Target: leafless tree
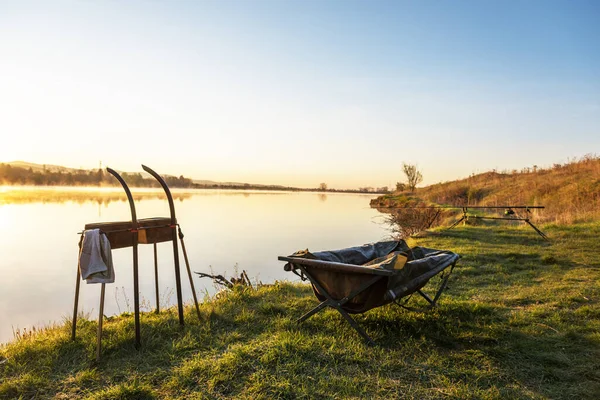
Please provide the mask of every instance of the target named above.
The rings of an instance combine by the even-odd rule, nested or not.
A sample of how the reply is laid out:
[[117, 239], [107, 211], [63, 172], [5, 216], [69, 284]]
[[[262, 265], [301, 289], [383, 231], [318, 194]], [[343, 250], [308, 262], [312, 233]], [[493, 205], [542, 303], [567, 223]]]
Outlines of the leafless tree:
[[422, 182], [423, 178], [421, 172], [418, 170], [416, 165], [414, 165], [403, 163], [403, 171], [407, 178], [407, 185], [411, 192], [413, 192], [418, 184]]

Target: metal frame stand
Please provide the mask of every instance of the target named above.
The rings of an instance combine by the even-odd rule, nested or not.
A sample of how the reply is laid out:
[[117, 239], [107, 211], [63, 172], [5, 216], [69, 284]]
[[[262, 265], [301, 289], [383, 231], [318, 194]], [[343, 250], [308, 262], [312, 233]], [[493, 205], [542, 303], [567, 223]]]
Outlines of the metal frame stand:
[[[191, 271], [183, 238], [184, 236], [176, 219], [173, 199], [170, 191], [165, 181], [155, 171], [142, 164], [143, 169], [150, 174], [158, 181], [165, 192], [169, 203], [171, 222], [169, 226], [172, 230], [172, 237], [178, 308], [178, 317], [180, 325], [184, 326], [184, 314], [181, 283], [179, 252], [177, 240], [181, 241], [186, 267], [196, 309], [199, 320], [202, 320], [194, 284], [192, 278]], [[106, 170], [117, 179], [126, 193], [130, 207], [131, 217], [131, 233], [133, 256], [134, 313], [135, 331], [135, 346], [138, 350], [141, 345], [139, 283], [138, 258], [138, 223], [135, 206], [131, 192], [122, 177], [110, 167]], [[101, 284], [101, 288], [98, 323], [96, 360], [100, 360], [105, 293], [105, 284]], [[77, 268], [75, 292], [71, 337], [74, 341], [76, 337], [77, 316], [81, 276], [78, 266]], [[155, 279], [156, 313], [160, 313], [159, 296], [157, 249], [156, 242], [154, 242], [154, 269]], [[83, 232], [80, 242], [81, 247], [83, 236]]]
[[530, 212], [530, 208], [544, 208], [540, 206], [535, 206], [531, 207], [527, 206], [519, 206], [495, 207], [476, 206], [474, 207], [462, 207], [463, 214], [462, 217], [455, 222], [449, 227], [445, 230], [449, 230], [457, 226], [461, 222], [465, 222], [471, 218], [474, 219], [502, 220], [517, 221], [522, 221], [526, 223], [532, 227], [543, 239], [549, 240], [549, 238], [538, 228], [532, 223], [528, 217], [523, 218], [521, 217], [492, 217], [484, 216], [468, 215], [468, 208], [488, 208], [492, 209], [499, 208], [506, 208], [511, 214], [515, 214], [513, 209], [525, 209], [526, 214]]

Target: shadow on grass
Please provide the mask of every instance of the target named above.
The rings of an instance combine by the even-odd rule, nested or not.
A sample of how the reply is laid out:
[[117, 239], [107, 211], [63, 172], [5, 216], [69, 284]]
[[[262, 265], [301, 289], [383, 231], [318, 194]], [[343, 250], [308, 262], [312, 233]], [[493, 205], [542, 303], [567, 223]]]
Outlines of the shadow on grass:
[[[353, 316], [358, 323], [376, 342], [376, 346], [390, 354], [397, 353], [408, 360], [417, 352], [424, 360], [435, 355], [469, 367], [465, 370], [473, 370], [473, 364], [483, 362], [493, 365], [499, 378], [495, 383], [518, 384], [543, 397], [551, 395], [558, 398], [593, 398], [600, 388], [600, 371], [588, 367], [600, 354], [600, 347], [597, 341], [573, 332], [559, 332], [549, 328], [541, 322], [533, 322], [517, 326], [511, 322], [511, 308], [462, 302], [453, 303], [425, 312], [412, 312], [390, 305], [359, 315]], [[341, 316], [336, 313], [334, 317], [316, 319], [299, 329], [319, 332], [327, 336], [342, 338], [351, 346], [362, 339]], [[533, 333], [531, 329], [531, 324], [536, 324], [541, 328]], [[450, 368], [443, 373], [451, 376], [454, 369]], [[472, 384], [484, 386], [488, 384], [483, 381]], [[465, 379], [464, 372], [457, 372], [461, 379]]]
[[552, 238], [546, 240], [543, 238], [532, 229], [521, 229], [506, 227], [497, 227], [497, 229], [485, 229], [475, 226], [465, 226], [442, 230], [438, 232], [442, 238], [452, 238], [467, 241], [473, 241], [481, 243], [496, 244], [501, 244], [504, 246], [517, 245], [536, 246], [547, 247], [552, 245]]
[[[393, 348], [405, 341], [407, 337], [419, 337], [436, 344], [438, 346], [449, 349], [465, 348], [468, 341], [463, 340], [465, 329], [471, 331], [476, 327], [505, 322], [507, 318], [507, 308], [462, 302], [422, 311], [414, 311], [403, 309], [393, 304], [387, 306], [382, 310], [374, 310], [370, 313], [356, 319], [368, 332], [375, 332], [378, 338], [377, 342], [381, 346], [388, 348]], [[489, 339], [489, 335], [484, 334], [481, 329], [479, 337]]]
[[[532, 284], [533, 282], [524, 282], [521, 275], [524, 271], [533, 277], [543, 273], [550, 267], [555, 266], [565, 269], [572, 268], [574, 265], [570, 259], [564, 257], [534, 253], [500, 252], [486, 252], [484, 253], [465, 257], [460, 261], [464, 262], [458, 266], [460, 274], [464, 278], [470, 277], [489, 278], [492, 280], [500, 278], [508, 284], [513, 283], [524, 284]], [[473, 280], [472, 284], [479, 286], [482, 282]]]

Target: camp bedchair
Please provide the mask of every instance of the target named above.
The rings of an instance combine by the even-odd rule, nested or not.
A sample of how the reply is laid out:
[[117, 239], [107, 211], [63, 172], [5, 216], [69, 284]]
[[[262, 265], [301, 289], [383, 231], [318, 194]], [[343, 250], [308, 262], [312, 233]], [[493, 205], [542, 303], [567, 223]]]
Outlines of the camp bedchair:
[[[403, 306], [411, 294], [418, 293], [428, 302], [430, 307], [434, 307], [445, 288], [459, 256], [453, 252], [419, 247], [409, 248], [404, 240], [382, 242], [332, 251], [326, 251], [311, 253], [307, 250], [299, 251], [287, 257], [279, 256], [278, 260], [286, 262], [284, 269], [293, 272], [303, 280], [310, 280], [315, 296], [321, 303], [298, 319], [299, 324], [326, 307], [334, 307], [369, 344], [375, 343], [349, 314], [358, 314], [391, 303]], [[443, 273], [440, 285], [432, 300], [422, 289], [431, 278], [440, 273]]]

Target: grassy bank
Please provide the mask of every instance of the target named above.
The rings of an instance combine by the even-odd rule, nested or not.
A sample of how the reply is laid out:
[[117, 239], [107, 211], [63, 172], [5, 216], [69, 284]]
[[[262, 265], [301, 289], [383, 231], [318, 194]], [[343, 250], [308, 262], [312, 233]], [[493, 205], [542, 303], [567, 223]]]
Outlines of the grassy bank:
[[187, 308], [186, 327], [179, 329], [174, 311], [142, 316], [143, 349], [136, 351], [133, 346], [133, 319], [130, 314], [108, 319], [105, 323], [104, 353], [100, 364], [94, 361], [96, 323], [81, 320], [77, 342], [70, 342], [68, 323], [0, 347], [0, 398], [81, 398], [106, 399], [175, 398], [514, 398], [596, 398], [600, 390], [600, 264], [600, 223], [543, 227], [553, 242], [547, 243], [530, 229], [503, 225], [494, 227], [470, 226], [411, 240], [411, 244], [453, 250], [463, 256], [438, 309], [425, 313], [406, 311], [391, 304], [355, 318], [380, 345], [369, 348], [334, 310], [321, 312], [298, 327], [294, 319], [317, 304], [308, 286], [284, 283], [253, 290], [240, 288], [201, 305], [203, 320], [199, 323], [191, 308]]
[[546, 208], [541, 211], [533, 210], [532, 214], [536, 222], [568, 224], [600, 220], [600, 157], [591, 154], [565, 164], [559, 164], [546, 168], [525, 168], [520, 171], [492, 171], [449, 182], [440, 183], [416, 189], [415, 193], [399, 192], [379, 197], [371, 203], [373, 207], [405, 207], [407, 198], [412, 196], [429, 203], [450, 205], [493, 206], [540, 205]]

